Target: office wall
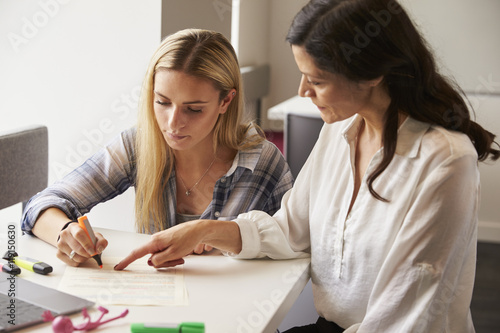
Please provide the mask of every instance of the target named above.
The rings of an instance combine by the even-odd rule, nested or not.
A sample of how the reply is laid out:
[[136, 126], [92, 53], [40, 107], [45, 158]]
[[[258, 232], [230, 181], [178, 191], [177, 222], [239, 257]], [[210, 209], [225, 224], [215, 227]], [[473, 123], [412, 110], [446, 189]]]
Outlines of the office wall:
[[[236, 0], [240, 7], [238, 14], [240, 18], [239, 27], [239, 42], [238, 53], [241, 65], [245, 66], [258, 65], [266, 62], [271, 65], [270, 86], [269, 94], [262, 101], [263, 114], [271, 107], [297, 94], [300, 75], [295, 63], [289, 46], [285, 39], [290, 24], [295, 14], [309, 1], [305, 0]], [[265, 128], [279, 131], [283, 129], [283, 121], [270, 121], [265, 117], [262, 124]]]
[[269, 46], [270, 42], [269, 38], [270, 26], [270, 1], [266, 0], [239, 0], [239, 5], [233, 11], [233, 20], [237, 20], [238, 24], [237, 30], [238, 36], [238, 42], [236, 50], [239, 60], [241, 66], [255, 66], [264, 64], [269, 62]]
[[[28, 0], [18, 1], [0, 0], [0, 111], [1, 115], [0, 130], [11, 129], [30, 124], [45, 124], [49, 130], [49, 183], [56, 181], [83, 161], [121, 131], [133, 125], [136, 120], [136, 108], [141, 84], [150, 57], [160, 41], [161, 2], [157, 0], [142, 2], [131, 0]], [[95, 208], [91, 214], [92, 224], [133, 231], [133, 191], [128, 191], [123, 196]]]
[[162, 21], [161, 25], [162, 33], [162, 38], [181, 29], [194, 28], [207, 29], [217, 31], [223, 34], [226, 38], [231, 39], [231, 27], [232, 5], [232, 0], [162, 0]]
[[466, 92], [483, 93], [489, 94], [494, 93], [500, 94], [500, 40], [498, 36], [500, 29], [500, 21], [498, 16], [500, 12], [500, 2], [496, 0], [441, 0], [437, 1], [429, 0], [402, 0], [401, 3], [406, 7], [433, 48], [436, 56], [443, 72], [453, 76]]
[[[269, 108], [297, 94], [300, 77], [300, 73], [296, 66], [290, 46], [285, 40], [288, 30], [293, 19], [296, 14], [308, 1], [306, 0], [272, 0], [270, 6], [270, 15], [273, 19], [270, 22], [270, 41], [269, 58], [272, 65], [271, 70], [271, 91], [268, 97], [266, 106]], [[270, 128], [274, 130], [279, 130], [283, 128], [283, 121], [268, 121], [267, 123]]]

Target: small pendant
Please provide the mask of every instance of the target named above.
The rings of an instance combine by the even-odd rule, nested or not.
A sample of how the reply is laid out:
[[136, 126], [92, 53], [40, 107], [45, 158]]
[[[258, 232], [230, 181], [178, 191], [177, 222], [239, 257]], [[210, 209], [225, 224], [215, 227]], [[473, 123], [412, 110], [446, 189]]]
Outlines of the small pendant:
[[186, 191], [185, 193], [187, 197], [188, 196], [190, 195], [190, 191]]

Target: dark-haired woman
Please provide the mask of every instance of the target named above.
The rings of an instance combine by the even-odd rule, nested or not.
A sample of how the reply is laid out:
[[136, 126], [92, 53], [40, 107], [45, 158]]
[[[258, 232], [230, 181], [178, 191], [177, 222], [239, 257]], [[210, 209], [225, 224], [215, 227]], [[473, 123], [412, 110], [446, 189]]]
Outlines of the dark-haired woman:
[[169, 230], [164, 236], [170, 245], [162, 249], [145, 246], [140, 253], [131, 254], [117, 268], [122, 268], [141, 255], [152, 253], [153, 263], [160, 266], [185, 255], [198, 243], [207, 243], [233, 253], [240, 258], [264, 257], [291, 259], [311, 253], [311, 275], [315, 304], [320, 317], [317, 323], [292, 330], [296, 332], [475, 332], [469, 311], [475, 272], [479, 190], [478, 160], [498, 159], [500, 152], [493, 148], [494, 136], [470, 119], [470, 111], [459, 90], [438, 73], [432, 56], [423, 39], [401, 6], [395, 0], [313, 0], [297, 14], [287, 37], [299, 69], [302, 73], [299, 95], [310, 98], [318, 107], [325, 125], [313, 150], [291, 190], [284, 197], [281, 208], [274, 216], [258, 211], [241, 214], [235, 222], [218, 230], [210, 227], [210, 221], [202, 220]]

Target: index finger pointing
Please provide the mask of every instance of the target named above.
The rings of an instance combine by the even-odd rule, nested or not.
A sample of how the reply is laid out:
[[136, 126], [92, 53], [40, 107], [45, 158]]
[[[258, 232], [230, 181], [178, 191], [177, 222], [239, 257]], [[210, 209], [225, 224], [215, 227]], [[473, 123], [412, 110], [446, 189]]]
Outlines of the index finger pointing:
[[120, 261], [114, 268], [114, 270], [122, 270], [124, 269], [133, 262], [138, 259], [148, 254], [153, 253], [156, 251], [151, 251], [148, 245], [149, 244], [147, 244], [143, 246], [133, 250], [130, 254]]

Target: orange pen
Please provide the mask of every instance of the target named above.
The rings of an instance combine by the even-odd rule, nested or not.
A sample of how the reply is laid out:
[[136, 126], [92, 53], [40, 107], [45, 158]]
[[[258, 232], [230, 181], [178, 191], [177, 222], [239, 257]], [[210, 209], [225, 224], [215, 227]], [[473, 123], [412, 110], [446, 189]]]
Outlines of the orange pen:
[[[92, 228], [86, 216], [83, 216], [78, 218], [78, 222], [80, 227], [85, 231], [87, 235], [94, 245], [95, 247], [97, 240], [94, 233]], [[96, 252], [91, 256], [96, 260], [101, 269], [103, 267], [101, 259], [101, 255]]]

